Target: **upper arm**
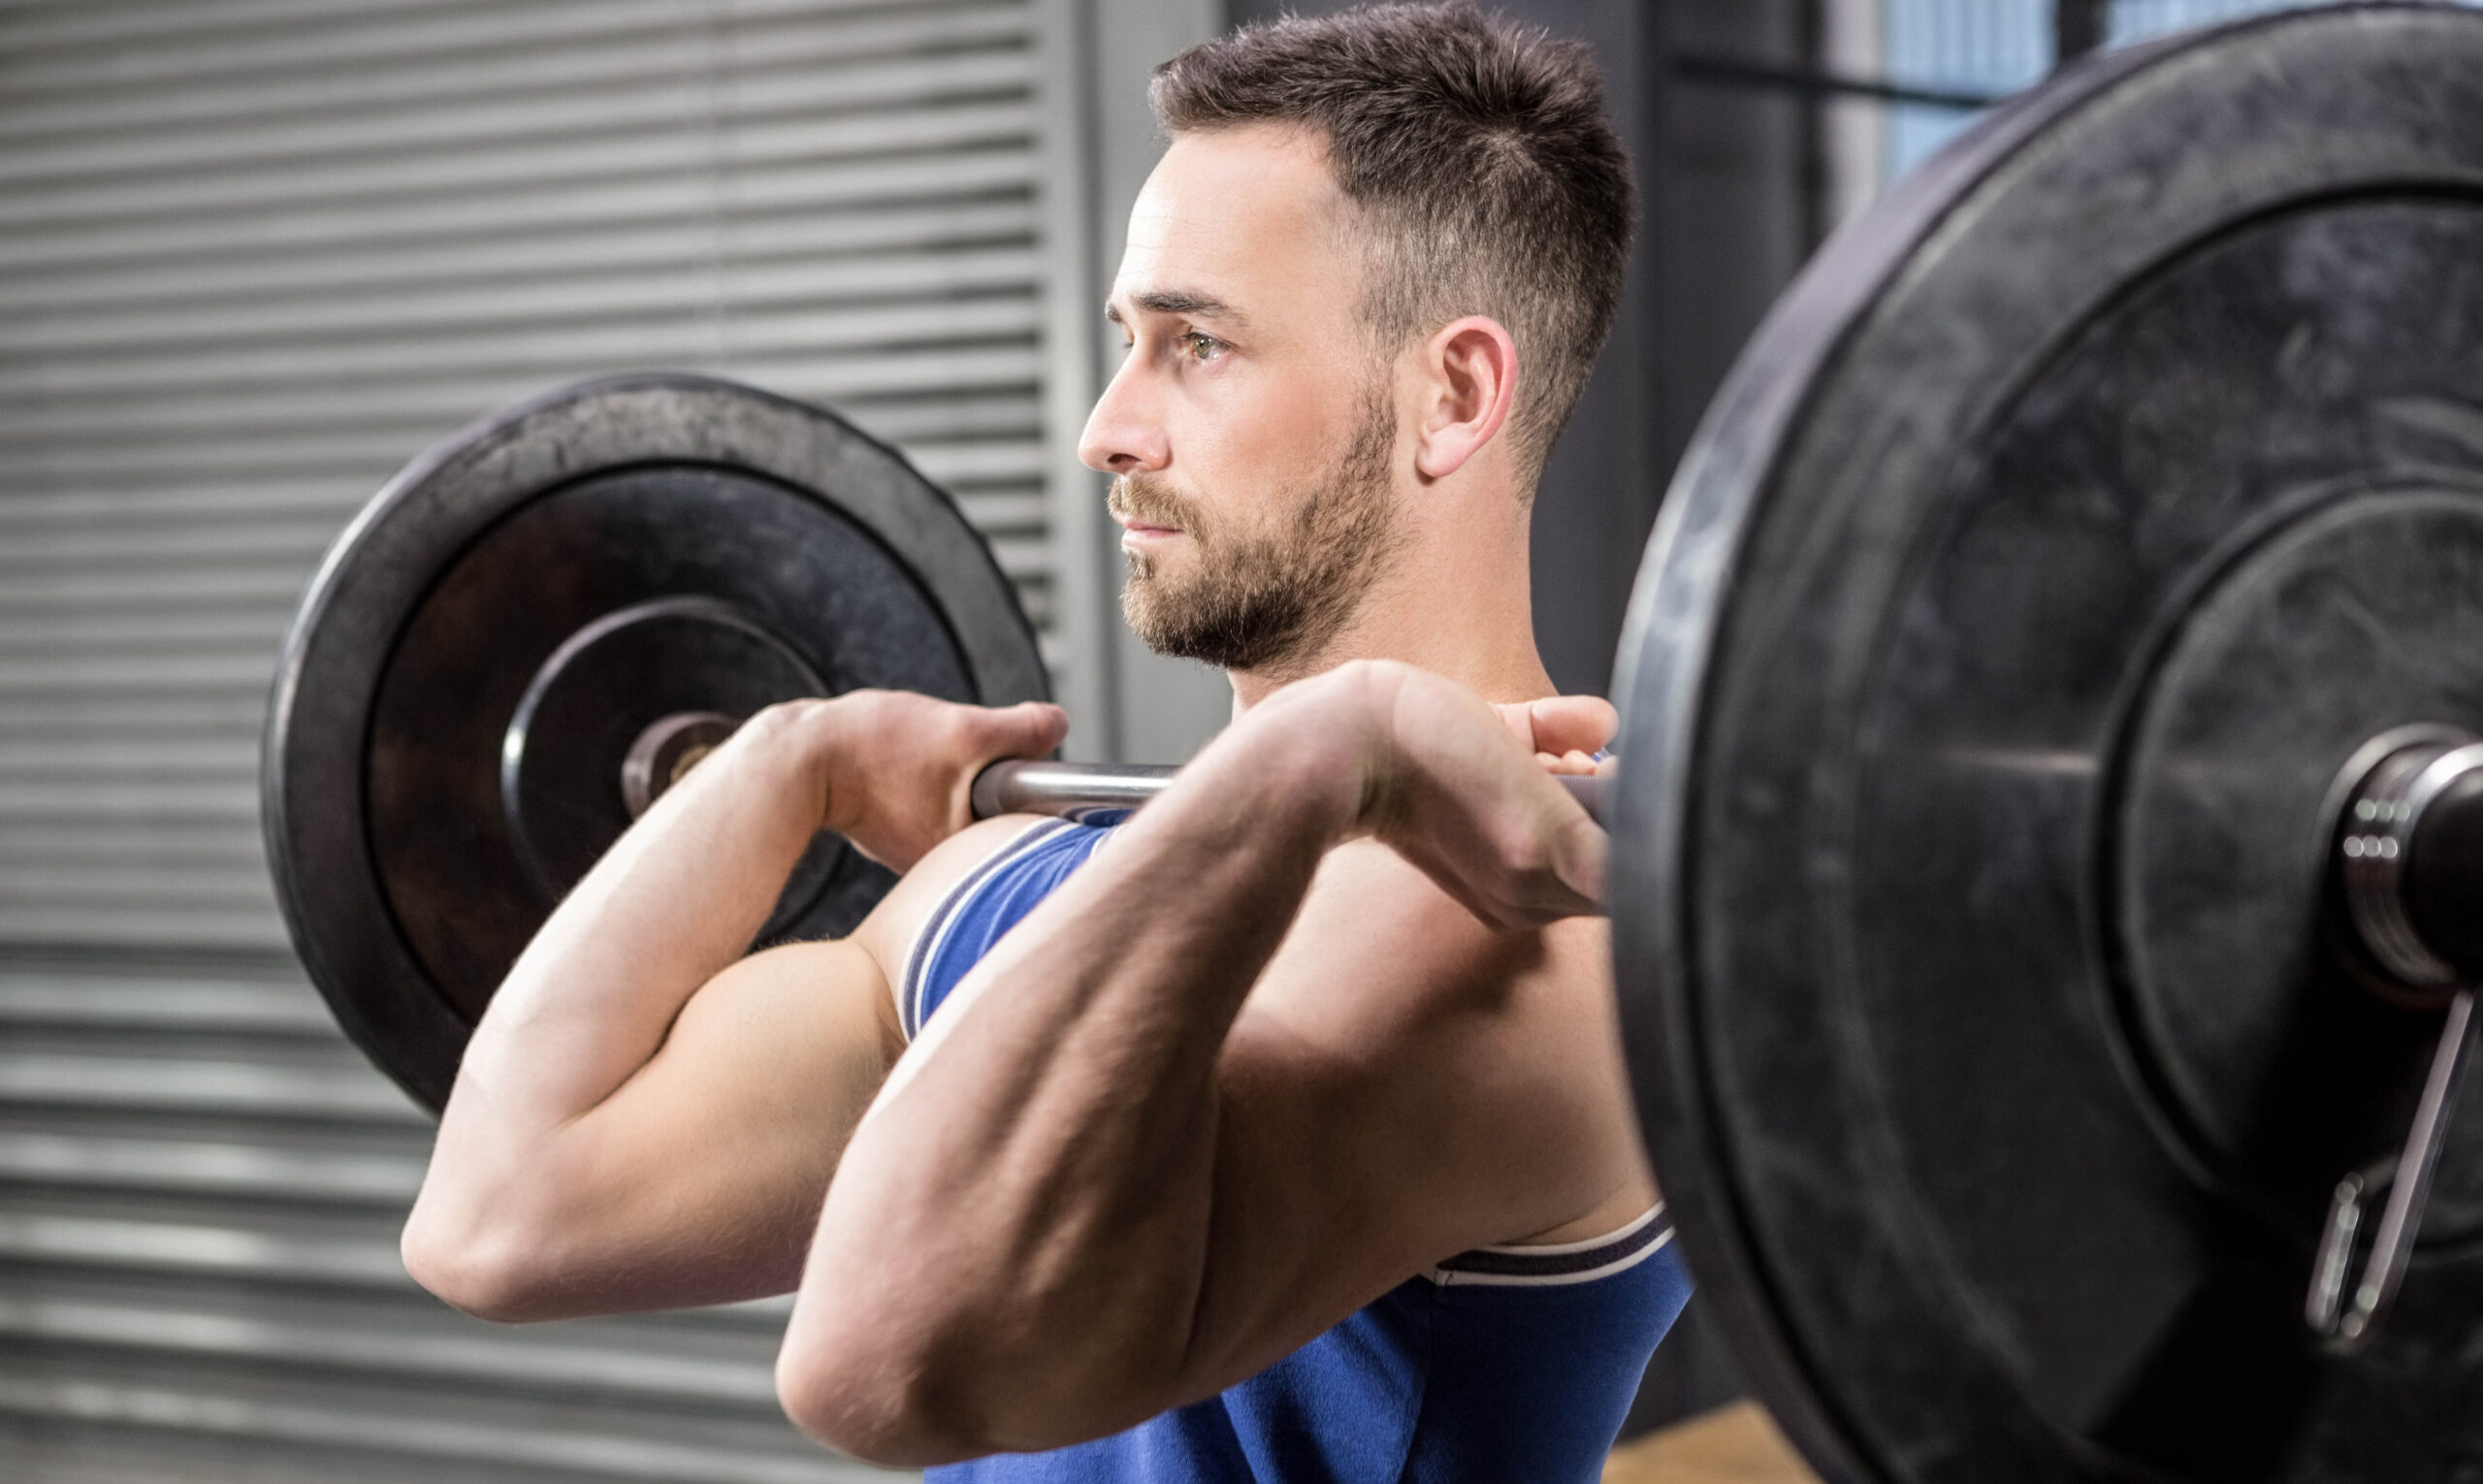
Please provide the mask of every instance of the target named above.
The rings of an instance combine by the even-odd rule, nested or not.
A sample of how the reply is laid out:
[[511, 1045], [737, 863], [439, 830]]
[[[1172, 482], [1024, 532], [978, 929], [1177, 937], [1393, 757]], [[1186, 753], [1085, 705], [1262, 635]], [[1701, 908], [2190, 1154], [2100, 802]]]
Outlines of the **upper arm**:
[[490, 1081], [461, 1083], [459, 1116], [444, 1124], [435, 1163], [452, 1160], [467, 1178], [427, 1185], [407, 1233], [406, 1256], [428, 1285], [468, 1308], [500, 1318], [540, 1318], [725, 1302], [791, 1291], [798, 1283], [809, 1239], [844, 1146], [904, 1048], [889, 990], [919, 919], [989, 845], [990, 823], [961, 832], [917, 864], [848, 940], [792, 944], [745, 956], [692, 992], [649, 1060], [596, 1106], [531, 1137], [493, 1111]]
[[803, 1257], [830, 1178], [852, 1134], [905, 1048], [894, 993], [916, 931], [951, 886], [991, 848], [994, 836], [1024, 824], [1004, 820], [972, 825], [944, 843], [909, 871], [846, 940], [789, 945], [751, 955], [718, 975], [690, 998], [658, 1053], [614, 1095], [578, 1121], [593, 1145], [608, 1148], [634, 1173], [613, 1186], [630, 1209], [611, 1214], [693, 1238], [702, 1254], [732, 1254], [764, 1293], [788, 1292], [798, 1283]]
[[785, 946], [739, 961], [701, 986], [684, 1006], [654, 1057], [600, 1103], [530, 1139], [490, 1114], [488, 1085], [464, 1089], [467, 1117], [443, 1130], [435, 1164], [453, 1158], [468, 1175], [447, 1186], [429, 1180], [407, 1230], [406, 1258], [419, 1279], [460, 1307], [498, 1319], [533, 1319], [727, 1302], [788, 1291], [797, 1283], [803, 1252], [835, 1162], [896, 1054], [878, 963], [851, 942]]
[[902, 1049], [878, 959], [852, 941], [790, 945], [747, 957], [707, 983], [686, 1005], [661, 1048], [634, 1078], [572, 1127], [582, 1163], [627, 1169], [627, 1178], [599, 1184], [608, 1194], [601, 1210], [584, 1215], [617, 1233], [647, 1232], [690, 1283], [709, 1274], [721, 1292], [643, 1296], [663, 1304], [706, 1302], [786, 1292], [796, 1285], [811, 1230], [845, 1144]]

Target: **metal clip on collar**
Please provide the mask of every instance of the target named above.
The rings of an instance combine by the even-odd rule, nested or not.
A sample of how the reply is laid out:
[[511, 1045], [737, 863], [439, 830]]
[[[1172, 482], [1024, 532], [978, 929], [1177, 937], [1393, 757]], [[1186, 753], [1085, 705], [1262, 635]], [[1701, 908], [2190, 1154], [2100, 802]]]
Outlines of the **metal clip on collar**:
[[[2447, 1012], [2403, 1150], [2345, 1177], [2335, 1189], [2306, 1300], [2306, 1321], [2329, 1349], [2341, 1354], [2360, 1353], [2374, 1338], [2403, 1279], [2436, 1164], [2442, 1137], [2460, 1093], [2472, 1040], [2475, 990], [2470, 974], [2442, 954], [2424, 931], [2419, 870], [2444, 871], [2446, 864], [2417, 863], [2418, 843], [2448, 855], [2434, 840], [2464, 821], [2431, 821], [2434, 808], [2460, 783], [2483, 771], [2483, 742], [2452, 746], [2434, 741], [2394, 750], [2367, 771], [2346, 801], [2337, 845], [2347, 911], [2363, 946], [2380, 968], [2414, 994], [2446, 994]], [[2368, 1199], [2384, 1187], [2389, 1195], [2360, 1277], [2347, 1281]]]

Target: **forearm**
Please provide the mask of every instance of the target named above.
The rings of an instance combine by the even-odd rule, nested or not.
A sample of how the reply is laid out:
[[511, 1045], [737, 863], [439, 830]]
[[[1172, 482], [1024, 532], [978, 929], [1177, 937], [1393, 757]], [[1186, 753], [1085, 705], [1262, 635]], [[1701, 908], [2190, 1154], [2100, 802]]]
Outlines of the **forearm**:
[[779, 1292], [791, 1284], [845, 1139], [901, 1049], [875, 934], [747, 954], [802, 853], [823, 827], [903, 872], [966, 823], [969, 781], [990, 758], [1040, 752], [1057, 743], [1063, 719], [1049, 706], [980, 709], [904, 693], [862, 691], [765, 710], [655, 805], [557, 909], [505, 981], [470, 1042], [403, 1244], [407, 1265], [425, 1284], [464, 1308], [508, 1319], [635, 1308]]
[[500, 988], [468, 1049], [444, 1129], [469, 1121], [460, 1110], [489, 1107], [494, 1124], [525, 1130], [575, 1117], [629, 1081], [662, 1045], [680, 1011], [702, 984], [746, 953], [800, 856], [822, 827], [839, 832], [870, 856], [902, 872], [969, 822], [970, 780], [992, 758], [1034, 755], [1056, 745], [1066, 723], [1056, 708], [1032, 703], [988, 710], [898, 692], [855, 691], [830, 699], [790, 702], [761, 711], [624, 835], [551, 916]]
[[487, 1108], [497, 1137], [571, 1118], [607, 1097], [653, 1057], [685, 1003], [699, 985], [746, 953], [822, 819], [825, 773], [814, 713], [764, 712], [664, 797], [607, 853], [552, 914], [502, 984], [469, 1043], [442, 1135]]
[[[631, 1276], [647, 1247], [694, 1240], [741, 1283], [752, 1282], [754, 1232], [776, 1225], [798, 1235], [802, 1223], [756, 1220], [752, 1202], [726, 1200], [720, 1175], [694, 1150], [668, 1147], [731, 1115], [690, 1078], [676, 1090], [639, 1088], [660, 1104], [686, 1094], [696, 1104], [672, 1114], [615, 1096], [654, 1064], [699, 988], [743, 954], [822, 817], [818, 772], [796, 714], [766, 713], [658, 802], [560, 905], [511, 971], [470, 1039], [402, 1247], [409, 1270], [433, 1291], [467, 1309], [507, 1319], [629, 1306], [651, 1291]], [[800, 1169], [801, 1162], [744, 1148], [745, 1162]], [[678, 1274], [693, 1284], [720, 1280], [702, 1269]]]
[[[1208, 1255], [1216, 1157], [1218, 1055], [1244, 997], [1282, 939], [1324, 852], [1355, 823], [1349, 774], [1319, 742], [1265, 729], [1209, 752], [979, 966], [899, 1070], [856, 1135], [826, 1203], [787, 1345], [788, 1392], [838, 1413], [799, 1419], [848, 1445], [932, 1456], [965, 1447], [1030, 1447], [1097, 1430], [1097, 1406], [1133, 1408], [1129, 1422], [1161, 1404], [1149, 1393], [1185, 1370]], [[905, 1437], [887, 1414], [942, 1413], [996, 1436]], [[919, 1371], [906, 1384], [926, 1393], [972, 1391], [947, 1400], [892, 1394], [883, 1363], [891, 1354]]]

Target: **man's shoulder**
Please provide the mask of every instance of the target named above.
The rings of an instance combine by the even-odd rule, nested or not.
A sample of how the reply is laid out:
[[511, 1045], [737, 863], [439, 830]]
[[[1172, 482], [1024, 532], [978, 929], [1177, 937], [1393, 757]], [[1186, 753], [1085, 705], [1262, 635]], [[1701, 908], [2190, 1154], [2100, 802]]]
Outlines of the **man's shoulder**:
[[1051, 823], [1039, 816], [1006, 815], [979, 821], [943, 841], [905, 873], [852, 935], [853, 941], [872, 954], [892, 984], [898, 979], [911, 947], [925, 921], [953, 891], [988, 860], [1036, 828]]
[[1366, 841], [1339, 847], [1323, 864], [1274, 969], [1330, 980], [1342, 971], [1372, 989], [1417, 997], [1435, 1009], [1452, 1011], [1467, 1001], [1515, 1012], [1526, 1001], [1607, 997], [1610, 984], [1609, 934], [1603, 919], [1578, 917], [1526, 932], [1501, 932], [1482, 922], [1421, 871], [1384, 845]]
[[1368, 1112], [1361, 1137], [1410, 1172], [1402, 1199], [1438, 1203], [1444, 1222], [1483, 1221], [1457, 1240], [1467, 1244], [1560, 1241], [1601, 1235], [1653, 1204], [1621, 1071], [1606, 926], [1600, 919], [1577, 918], [1527, 932], [1496, 932], [1385, 846], [1355, 845], [1336, 852], [1246, 1010], [1241, 1038], [1261, 1067], [1237, 1081], [1249, 1086], [1315, 1086], [1315, 1107]]
[[1332, 849], [1314, 879], [1306, 905], [1335, 915], [1339, 927], [1360, 923], [1375, 931], [1394, 924], [1445, 937], [1468, 946], [1490, 943], [1513, 947], [1528, 944], [1565, 962], [1580, 949], [1606, 942], [1606, 919], [1596, 916], [1564, 919], [1537, 929], [1513, 932], [1498, 929], [1480, 920], [1423, 870], [1386, 844], [1365, 838]]

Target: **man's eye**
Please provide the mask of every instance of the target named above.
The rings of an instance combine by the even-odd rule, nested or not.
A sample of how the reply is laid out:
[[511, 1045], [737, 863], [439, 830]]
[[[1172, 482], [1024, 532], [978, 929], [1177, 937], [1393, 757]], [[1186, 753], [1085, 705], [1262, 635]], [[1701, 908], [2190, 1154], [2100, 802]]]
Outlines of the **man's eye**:
[[1214, 359], [1225, 348], [1221, 342], [1213, 338], [1198, 332], [1187, 332], [1180, 339], [1180, 342], [1193, 359], [1202, 362]]

